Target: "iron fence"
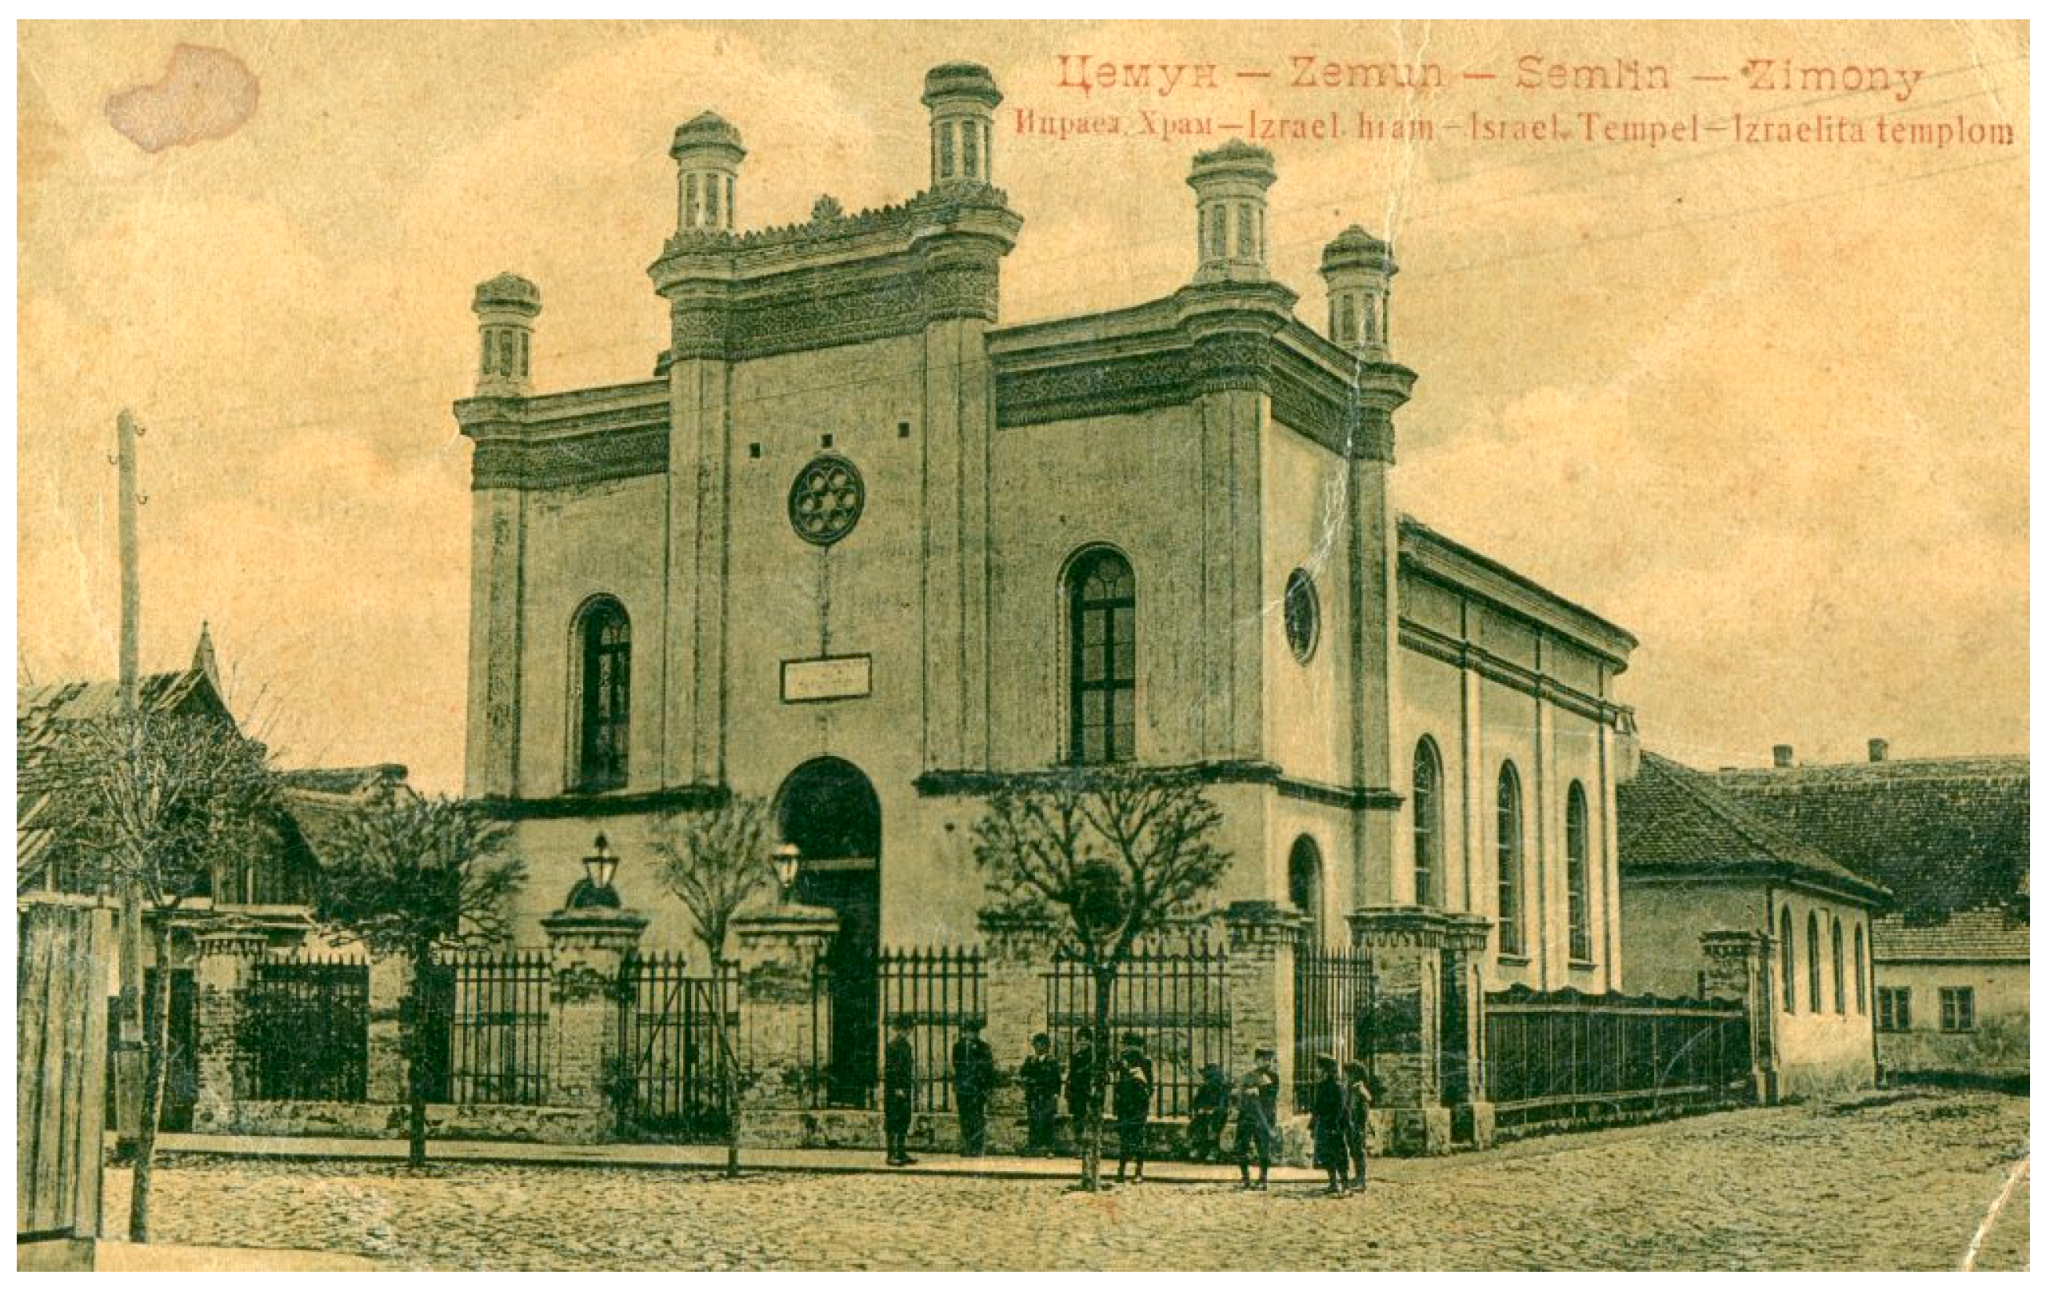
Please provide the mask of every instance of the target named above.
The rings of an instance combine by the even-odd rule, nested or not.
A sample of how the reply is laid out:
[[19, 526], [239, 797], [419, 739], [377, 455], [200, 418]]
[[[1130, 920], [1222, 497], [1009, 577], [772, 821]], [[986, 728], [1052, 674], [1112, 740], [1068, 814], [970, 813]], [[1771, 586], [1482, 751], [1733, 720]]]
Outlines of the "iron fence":
[[249, 1061], [248, 1094], [254, 1100], [360, 1101], [365, 1098], [368, 1046], [369, 967], [362, 960], [339, 955], [296, 954], [286, 959], [257, 964], [247, 994], [243, 1044]]
[[620, 1056], [612, 1082], [623, 1130], [654, 1134], [713, 1138], [725, 1136], [729, 1119], [720, 1078], [721, 1028], [728, 1050], [738, 1053], [741, 1041], [737, 978], [731, 963], [711, 975], [690, 975], [683, 954], [651, 953], [630, 957], [621, 971]]
[[[1145, 947], [1124, 961], [1111, 987], [1110, 1024], [1113, 1052], [1122, 1034], [1139, 1033], [1155, 1072], [1154, 1116], [1170, 1118], [1189, 1116], [1204, 1066], [1214, 1064], [1229, 1070], [1232, 1064], [1230, 998], [1226, 953], [1200, 935], [1184, 943], [1170, 941]], [[1078, 1038], [1094, 1023], [1096, 979], [1091, 968], [1064, 952], [1046, 976], [1047, 1027], [1060, 1059], [1071, 1060]]]
[[1370, 1078], [1376, 1074], [1378, 980], [1374, 957], [1354, 951], [1299, 948], [1295, 956], [1294, 1051], [1294, 1105], [1299, 1112], [1309, 1110], [1316, 1080], [1315, 1060], [1321, 1053], [1333, 1056], [1341, 1065], [1354, 1060], [1365, 1061]]
[[917, 1069], [916, 1109], [921, 1112], [952, 1111], [955, 1105], [953, 1086], [953, 1049], [964, 1019], [986, 1015], [983, 955], [975, 949], [940, 947], [882, 952], [879, 963], [880, 1018], [885, 1035], [899, 1017], [908, 1017]]
[[1586, 1109], [1659, 1108], [1711, 1105], [1734, 1099], [1750, 1069], [1749, 1025], [1740, 1003], [1656, 997], [1590, 996], [1569, 990], [1547, 993], [1515, 988], [1486, 996], [1483, 1010], [1490, 1098], [1500, 1126], [1513, 1126]]
[[416, 995], [423, 997], [422, 1030], [426, 1036], [423, 1087], [429, 1101], [460, 1103], [541, 1104], [546, 1102], [549, 1082], [546, 1051], [551, 962], [544, 951], [500, 953], [463, 952], [438, 956], [419, 981]]

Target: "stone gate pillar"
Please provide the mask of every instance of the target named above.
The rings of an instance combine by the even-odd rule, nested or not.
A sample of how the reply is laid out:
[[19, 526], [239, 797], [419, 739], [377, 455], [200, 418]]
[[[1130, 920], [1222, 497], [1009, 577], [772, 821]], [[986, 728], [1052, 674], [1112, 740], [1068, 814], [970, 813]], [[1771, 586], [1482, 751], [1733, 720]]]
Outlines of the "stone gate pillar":
[[1700, 939], [1707, 964], [1702, 991], [1706, 997], [1740, 1002], [1745, 1009], [1750, 1054], [1749, 1075], [1749, 1099], [1756, 1104], [1776, 1103], [1778, 1096], [1777, 1044], [1773, 1034], [1774, 1022], [1772, 988], [1774, 938], [1759, 931], [1720, 930], [1705, 932]]
[[551, 973], [548, 1031], [551, 1043], [548, 1099], [553, 1105], [609, 1114], [608, 1072], [620, 1051], [619, 1029], [622, 967], [637, 948], [648, 918], [630, 910], [601, 905], [563, 908], [543, 918], [540, 923], [549, 941]]
[[1443, 1066], [1443, 1022], [1447, 920], [1441, 913], [1409, 906], [1363, 908], [1348, 917], [1355, 947], [1372, 961], [1371, 998], [1371, 1056], [1378, 1102], [1376, 1115], [1387, 1149], [1404, 1154], [1436, 1154], [1450, 1149], [1453, 1134], [1452, 1113], [1445, 1101]]
[[1444, 918], [1444, 936], [1441, 949], [1441, 1006], [1439, 1047], [1442, 1094], [1451, 1113], [1454, 1140], [1482, 1149], [1492, 1144], [1495, 1111], [1491, 1101], [1485, 1027], [1485, 983], [1481, 972], [1494, 922], [1476, 915], [1451, 915]]
[[1283, 1115], [1287, 1114], [1293, 1097], [1295, 1044], [1295, 951], [1307, 924], [1295, 911], [1262, 900], [1242, 900], [1231, 903], [1222, 914], [1227, 935], [1232, 1047], [1236, 1060], [1225, 1063], [1229, 1072], [1243, 1071], [1256, 1048], [1273, 1047], [1281, 1086], [1280, 1103]]
[[404, 1005], [415, 984], [411, 959], [401, 955], [372, 955], [369, 968], [367, 1042], [366, 1101], [382, 1104], [404, 1104], [408, 1101], [407, 1072], [401, 1021]]
[[757, 1111], [804, 1109], [814, 1090], [812, 1072], [828, 1063], [831, 1039], [830, 1000], [821, 998], [814, 1004], [818, 967], [840, 924], [832, 908], [784, 903], [735, 916], [730, 929], [736, 941], [743, 1067], [748, 1077], [739, 1117], [744, 1132], [761, 1129], [764, 1121]]
[[197, 1092], [193, 1121], [195, 1132], [225, 1132], [233, 1129], [246, 1056], [243, 1036], [248, 992], [256, 965], [262, 960], [266, 945], [261, 931], [251, 927], [229, 926], [197, 932], [195, 1029], [197, 1061]]
[[[1012, 1076], [1029, 1053], [1032, 1034], [1047, 1030], [1046, 974], [1051, 970], [1058, 942], [1051, 926], [983, 917], [981, 925], [984, 936], [984, 1004], [988, 1021], [983, 1036], [991, 1045], [1001, 1069]], [[1004, 1112], [1023, 1111], [1023, 1091], [1014, 1086], [1004, 1088], [993, 1097], [993, 1108]]]

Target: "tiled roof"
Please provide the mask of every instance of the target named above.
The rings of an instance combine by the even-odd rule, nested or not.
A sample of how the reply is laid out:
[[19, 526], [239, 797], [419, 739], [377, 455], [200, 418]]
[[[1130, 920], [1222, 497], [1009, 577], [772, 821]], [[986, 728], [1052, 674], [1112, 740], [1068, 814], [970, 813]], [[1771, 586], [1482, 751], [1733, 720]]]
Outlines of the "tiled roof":
[[1873, 926], [1874, 958], [1880, 961], [1963, 961], [2000, 960], [2027, 961], [2029, 957], [2029, 931], [2025, 916], [2019, 919], [2006, 907], [1994, 906], [1956, 913], [1930, 924], [1909, 924], [1902, 915], [1876, 917]]
[[1903, 931], [1935, 927], [1963, 913], [2002, 913], [2007, 928], [2019, 928], [2022, 937], [1991, 938], [1979, 920], [1954, 931], [1953, 943], [1972, 933], [1988, 938], [1989, 950], [2027, 944], [2029, 777], [2026, 757], [1976, 757], [1941, 760], [1905, 760], [1835, 766], [1747, 769], [1716, 772], [1712, 779], [1753, 813], [1810, 842], [1846, 866], [1891, 888]]
[[1624, 877], [1684, 874], [1712, 877], [1756, 876], [1792, 880], [1844, 890], [1882, 904], [1886, 891], [1809, 844], [1748, 811], [1705, 775], [1654, 753], [1645, 752], [1636, 778], [1617, 787], [1619, 864]]

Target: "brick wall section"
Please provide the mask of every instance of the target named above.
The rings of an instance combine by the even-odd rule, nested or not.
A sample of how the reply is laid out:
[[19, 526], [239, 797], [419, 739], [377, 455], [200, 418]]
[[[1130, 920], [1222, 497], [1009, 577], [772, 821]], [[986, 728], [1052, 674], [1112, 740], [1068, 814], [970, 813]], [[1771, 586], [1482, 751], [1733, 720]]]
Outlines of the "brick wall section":
[[[797, 1108], [806, 1102], [804, 1071], [818, 1058], [812, 1044], [814, 971], [840, 924], [831, 908], [784, 904], [735, 917], [731, 928], [737, 947], [741, 1025], [746, 1038], [742, 1061], [751, 1079], [741, 1102], [743, 1133], [759, 1126], [762, 1111]], [[830, 1030], [822, 1022], [818, 1029], [822, 1035]]]
[[1224, 919], [1229, 945], [1229, 993], [1232, 1022], [1232, 1047], [1239, 1058], [1231, 1072], [1241, 1072], [1250, 1065], [1254, 1049], [1271, 1046], [1276, 1052], [1284, 1112], [1293, 1093], [1295, 954], [1296, 944], [1303, 940], [1306, 923], [1295, 911], [1260, 901], [1237, 901], [1225, 908]]
[[228, 1131], [234, 1128], [239, 1079], [245, 1074], [242, 1029], [248, 987], [256, 964], [263, 959], [266, 944], [257, 930], [230, 928], [198, 933], [196, 941], [197, 952], [195, 1026], [198, 1085], [193, 1121], [194, 1131]]
[[540, 922], [549, 939], [552, 975], [549, 1010], [549, 1103], [568, 1109], [605, 1110], [610, 1105], [605, 1076], [619, 1050], [619, 1006], [622, 963], [636, 950], [647, 919], [633, 912], [604, 907], [559, 910]]
[[407, 1100], [407, 1067], [403, 1051], [401, 1014], [403, 1004], [412, 989], [412, 961], [402, 956], [385, 956], [372, 959], [369, 970], [367, 1045], [366, 1101], [399, 1104]]

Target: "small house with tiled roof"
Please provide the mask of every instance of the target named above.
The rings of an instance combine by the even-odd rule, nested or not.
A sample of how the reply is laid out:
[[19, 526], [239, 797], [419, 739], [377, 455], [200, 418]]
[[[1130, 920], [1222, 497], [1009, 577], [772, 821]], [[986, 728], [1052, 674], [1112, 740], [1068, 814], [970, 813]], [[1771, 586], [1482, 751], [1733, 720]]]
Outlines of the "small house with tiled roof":
[[1632, 990], [1680, 996], [1701, 993], [1710, 968], [1701, 943], [1704, 934], [1750, 933], [1765, 939], [1763, 976], [1771, 988], [1770, 1049], [1779, 1094], [1789, 1097], [1871, 1084], [1875, 1076], [1872, 955], [1876, 918], [1890, 903], [1889, 890], [1747, 807], [1709, 776], [1663, 757], [1646, 752], [1635, 779], [1617, 789], [1622, 932]]
[[1891, 1076], [2027, 1077], [2029, 960], [2028, 759], [2023, 756], [1890, 760], [1885, 741], [1874, 740], [1865, 763], [1800, 766], [1783, 746], [1773, 767], [1720, 771], [1712, 779], [1751, 812], [1892, 891], [1895, 906], [1872, 926], [1879, 1065]]

